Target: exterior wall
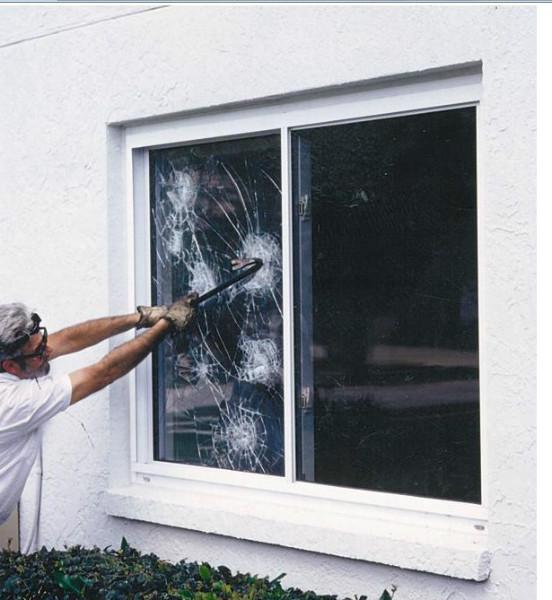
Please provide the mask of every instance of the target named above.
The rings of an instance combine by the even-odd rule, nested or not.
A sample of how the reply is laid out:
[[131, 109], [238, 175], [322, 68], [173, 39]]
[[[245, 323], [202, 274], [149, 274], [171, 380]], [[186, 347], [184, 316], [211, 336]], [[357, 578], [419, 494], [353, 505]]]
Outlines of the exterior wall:
[[[121, 123], [383, 77], [482, 61], [483, 95], [479, 150], [482, 168], [479, 198], [484, 210], [480, 271], [487, 293], [485, 330], [486, 404], [489, 486], [489, 544], [493, 557], [491, 579], [481, 584], [106, 516], [102, 503], [110, 474], [122, 468], [119, 456], [109, 453], [110, 436], [120, 437], [119, 428], [128, 428], [126, 379], [55, 418], [46, 428], [44, 440], [42, 498], [38, 543], [50, 546], [119, 544], [123, 534], [133, 546], [175, 560], [186, 558], [274, 576], [286, 571], [285, 584], [341, 595], [366, 594], [371, 598], [393, 583], [398, 586], [397, 600], [514, 600], [530, 596], [535, 587], [535, 216], [535, 56], [536, 8], [519, 6], [285, 5], [235, 5], [3, 6], [0, 10], [0, 138], [2, 142], [0, 228], [5, 250], [0, 256], [3, 279], [0, 302], [21, 300], [38, 310], [51, 331], [70, 323], [126, 309], [128, 284], [126, 200], [115, 176], [121, 140], [118, 129], [106, 124]], [[39, 474], [33, 473], [21, 504], [22, 546], [28, 543]], [[67, 371], [100, 358], [109, 348], [108, 343], [56, 362], [55, 372]], [[120, 419], [110, 422], [109, 402]], [[121, 443], [121, 456], [129, 450]]]

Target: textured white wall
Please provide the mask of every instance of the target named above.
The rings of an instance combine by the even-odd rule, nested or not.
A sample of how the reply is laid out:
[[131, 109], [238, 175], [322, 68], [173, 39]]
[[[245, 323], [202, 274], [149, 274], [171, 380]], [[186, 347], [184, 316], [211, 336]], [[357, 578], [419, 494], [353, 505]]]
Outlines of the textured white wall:
[[[107, 517], [102, 508], [102, 495], [108, 484], [109, 461], [118, 469], [121, 461], [108, 454], [110, 430], [108, 400], [120, 411], [120, 427], [127, 427], [124, 380], [51, 421], [45, 435], [43, 498], [39, 542], [48, 545], [78, 544], [117, 545], [123, 534], [135, 546], [175, 560], [185, 557], [264, 574], [289, 573], [284, 583], [341, 595], [366, 593], [372, 598], [393, 582], [399, 587], [396, 600], [517, 600], [531, 597], [535, 588], [535, 274], [535, 9], [531, 7], [480, 6], [268, 5], [224, 5], [0, 6], [0, 229], [2, 242], [0, 302], [22, 300], [38, 309], [51, 328], [115, 311], [125, 304], [128, 276], [124, 222], [125, 203], [115, 180], [107, 180], [118, 158], [118, 134], [105, 125], [220, 105], [481, 60], [483, 67], [483, 95], [479, 150], [482, 164], [480, 199], [484, 209], [480, 272], [488, 292], [484, 311], [488, 439], [491, 577], [486, 583], [471, 583], [360, 562]], [[106, 344], [60, 362], [55, 370], [66, 370], [98, 358], [109, 348]], [[27, 528], [33, 496], [25, 494], [23, 528]]]

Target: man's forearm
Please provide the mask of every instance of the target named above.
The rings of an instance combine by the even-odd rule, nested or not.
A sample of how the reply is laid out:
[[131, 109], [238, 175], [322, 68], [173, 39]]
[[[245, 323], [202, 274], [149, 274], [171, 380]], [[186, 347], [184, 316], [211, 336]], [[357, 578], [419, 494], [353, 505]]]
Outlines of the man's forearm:
[[75, 352], [94, 345], [117, 334], [122, 333], [136, 326], [140, 318], [139, 312], [126, 315], [101, 318], [88, 321], [72, 326], [66, 328], [54, 333], [49, 336], [49, 345], [52, 349], [51, 358], [55, 358], [59, 356]]
[[168, 321], [162, 320], [144, 333], [129, 341], [115, 348], [100, 360], [97, 366], [107, 375], [108, 383], [112, 382], [126, 374], [143, 360], [151, 351], [155, 345], [163, 339], [170, 329], [170, 325]]
[[114, 381], [125, 375], [145, 358], [151, 351], [166, 335], [170, 330], [171, 326], [168, 321], [161, 320], [143, 334], [115, 348], [95, 364], [70, 374], [72, 389], [72, 404], [105, 387]]

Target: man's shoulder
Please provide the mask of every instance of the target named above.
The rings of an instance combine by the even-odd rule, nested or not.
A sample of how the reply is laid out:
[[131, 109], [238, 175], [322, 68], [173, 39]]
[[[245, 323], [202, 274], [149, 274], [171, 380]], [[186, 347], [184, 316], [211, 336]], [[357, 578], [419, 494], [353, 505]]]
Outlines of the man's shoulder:
[[0, 393], [5, 392], [10, 389], [19, 388], [23, 384], [25, 380], [23, 380], [15, 376], [8, 373], [2, 372], [4, 373], [0, 373]]
[[23, 439], [22, 437], [31, 433], [51, 418], [70, 406], [71, 395], [70, 381], [68, 376], [57, 377], [53, 378], [49, 376], [37, 379], [20, 379], [16, 377], [6, 377], [5, 375], [0, 378], [0, 445], [5, 446]]
[[34, 379], [22, 379], [14, 375], [7, 373], [0, 373], [0, 397], [8, 395], [9, 396], [30, 395], [39, 394], [43, 390], [50, 390], [58, 380], [63, 379], [64, 376], [54, 378], [50, 375], [48, 375]]
[[29, 380], [25, 380], [6, 373], [0, 373], [0, 399], [3, 405], [6, 401], [7, 402], [21, 398], [23, 396], [30, 396], [32, 388], [29, 384]]
[[65, 377], [65, 375], [60, 375], [54, 376], [50, 374], [42, 376], [37, 378], [27, 379], [22, 379], [14, 375], [4, 372], [0, 372], [0, 383], [29, 384], [38, 384], [50, 382], [61, 379]]
[[35, 379], [22, 379], [2, 373], [0, 377], [0, 421], [5, 423], [16, 418], [27, 426], [36, 426], [68, 407], [71, 399], [71, 385], [68, 375], [54, 376], [48, 375]]
[[6, 372], [0, 372], [0, 383], [5, 383], [23, 381], [17, 377], [16, 376]]

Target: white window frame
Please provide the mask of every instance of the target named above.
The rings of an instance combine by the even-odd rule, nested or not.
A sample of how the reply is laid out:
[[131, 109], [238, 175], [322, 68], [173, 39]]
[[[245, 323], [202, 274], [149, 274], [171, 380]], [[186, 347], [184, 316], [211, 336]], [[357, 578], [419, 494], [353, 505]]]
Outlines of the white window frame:
[[[475, 504], [331, 486], [295, 480], [293, 315], [292, 310], [293, 276], [290, 131], [295, 129], [474, 106], [479, 122], [482, 77], [478, 68], [443, 73], [417, 80], [401, 80], [364, 88], [193, 114], [180, 119], [126, 126], [124, 134], [125, 180], [128, 200], [129, 260], [134, 276], [128, 294], [129, 309], [151, 302], [150, 247], [149, 149], [279, 132], [282, 146], [283, 338], [285, 449], [285, 476], [281, 477], [153, 461], [153, 429], [151, 357], [141, 364], [130, 379], [130, 485], [108, 490], [108, 513], [228, 535], [478, 580], [488, 577], [489, 557], [487, 550], [487, 488], [485, 418], [486, 377], [483, 267], [479, 269], [479, 326], [481, 449], [481, 504]], [[259, 519], [263, 528], [243, 526], [242, 510], [252, 520]], [[478, 258], [481, 265], [482, 227], [478, 225]], [[483, 201], [478, 197], [478, 224], [483, 223]], [[480, 157], [482, 140], [477, 136], [477, 152]], [[482, 173], [478, 157], [478, 190]]]

